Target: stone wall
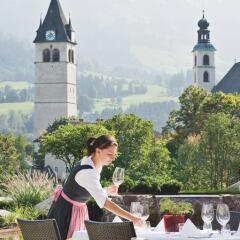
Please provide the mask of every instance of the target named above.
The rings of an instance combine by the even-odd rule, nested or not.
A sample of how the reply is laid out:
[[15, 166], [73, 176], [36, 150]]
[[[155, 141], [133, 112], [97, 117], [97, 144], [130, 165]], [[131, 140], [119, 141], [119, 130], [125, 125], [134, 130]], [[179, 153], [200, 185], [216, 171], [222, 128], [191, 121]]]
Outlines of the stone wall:
[[[202, 226], [203, 223], [201, 217], [201, 207], [203, 203], [209, 202], [213, 203], [215, 208], [218, 203], [223, 202], [229, 205], [230, 211], [240, 211], [240, 195], [221, 195], [223, 196], [217, 195], [158, 195], [154, 196], [148, 195], [118, 195], [116, 196], [111, 196], [112, 200], [113, 201], [125, 209], [129, 211], [130, 209], [131, 202], [140, 202], [142, 203], [147, 202], [150, 207], [150, 216], [148, 220], [150, 221], [152, 226], [156, 226], [162, 217], [159, 208], [159, 203], [162, 198], [168, 197], [175, 201], [186, 201], [192, 203], [194, 210], [194, 214], [190, 217], [196, 226]], [[114, 215], [106, 210], [104, 210], [103, 221], [112, 221]]]

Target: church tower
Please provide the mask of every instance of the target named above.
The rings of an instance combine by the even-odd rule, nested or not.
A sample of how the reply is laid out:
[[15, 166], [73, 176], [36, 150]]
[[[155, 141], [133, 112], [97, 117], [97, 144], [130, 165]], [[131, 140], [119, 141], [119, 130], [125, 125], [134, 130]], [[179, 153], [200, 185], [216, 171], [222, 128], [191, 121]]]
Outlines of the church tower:
[[40, 20], [40, 25], [37, 31], [37, 35], [34, 41], [35, 45], [35, 89], [34, 122], [34, 135], [35, 139], [39, 137], [42, 132], [46, 130], [49, 125], [56, 119], [63, 117], [77, 116], [76, 91], [76, 72], [75, 49], [76, 44], [75, 37], [75, 33], [72, 27], [70, 17], [68, 22], [67, 22], [60, 4], [59, 0], [51, 0], [49, 8], [44, 21]]
[[40, 20], [40, 25], [37, 31], [37, 35], [34, 41], [35, 45], [35, 88], [34, 137], [38, 138], [41, 133], [56, 119], [62, 116], [77, 116], [76, 95], [76, 75], [75, 48], [76, 44], [74, 36], [74, 31], [71, 25], [71, 20], [67, 23], [59, 1], [60, 0], [51, 0], [51, 2], [46, 16], [43, 22]]
[[193, 73], [194, 85], [200, 87], [201, 87], [209, 91], [211, 91], [215, 85], [215, 53], [216, 49], [214, 47], [210, 42], [210, 31], [208, 30], [209, 24], [204, 15], [204, 10], [203, 12], [203, 16], [201, 20], [199, 20], [198, 24], [199, 28], [198, 33], [198, 42], [193, 49], [193, 63], [194, 61], [193, 69]]

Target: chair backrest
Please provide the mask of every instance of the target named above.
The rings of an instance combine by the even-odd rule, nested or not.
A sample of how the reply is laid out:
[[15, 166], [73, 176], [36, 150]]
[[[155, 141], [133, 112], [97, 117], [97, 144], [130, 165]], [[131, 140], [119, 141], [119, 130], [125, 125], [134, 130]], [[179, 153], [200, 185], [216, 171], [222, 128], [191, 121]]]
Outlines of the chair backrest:
[[[240, 212], [232, 211], [230, 211], [230, 220], [228, 224], [230, 225], [230, 229], [233, 231], [237, 231], [239, 226], [240, 220]], [[217, 222], [216, 216], [216, 212], [215, 210], [215, 215], [214, 219], [212, 223], [213, 230], [221, 229], [221, 225]]]
[[129, 240], [133, 237], [136, 237], [136, 235], [134, 227], [132, 222], [103, 222], [85, 221], [85, 225], [88, 233], [89, 239], [90, 240]]
[[58, 227], [55, 219], [37, 220], [33, 220], [17, 219], [24, 240], [45, 240], [49, 239], [54, 240], [61, 240], [61, 239]]

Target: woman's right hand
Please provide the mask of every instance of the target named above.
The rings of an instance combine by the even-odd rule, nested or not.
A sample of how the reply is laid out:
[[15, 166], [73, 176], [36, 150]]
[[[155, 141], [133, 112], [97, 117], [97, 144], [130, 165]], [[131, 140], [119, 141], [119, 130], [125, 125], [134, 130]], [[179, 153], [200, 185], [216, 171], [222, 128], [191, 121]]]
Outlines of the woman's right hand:
[[145, 221], [140, 217], [134, 217], [134, 219], [132, 221], [134, 225], [140, 227], [144, 226]]

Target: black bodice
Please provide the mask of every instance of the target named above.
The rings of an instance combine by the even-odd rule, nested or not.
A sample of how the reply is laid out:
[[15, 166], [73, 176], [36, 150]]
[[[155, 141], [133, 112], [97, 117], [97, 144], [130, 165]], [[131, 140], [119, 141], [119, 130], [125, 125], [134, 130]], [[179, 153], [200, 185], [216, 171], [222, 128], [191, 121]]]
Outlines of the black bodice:
[[86, 169], [93, 169], [93, 167], [89, 165], [81, 165], [80, 163], [74, 167], [67, 180], [65, 184], [64, 183], [63, 191], [70, 199], [78, 202], [82, 202], [85, 203], [91, 196], [89, 192], [84, 188], [79, 185], [75, 180], [75, 178], [76, 174], [80, 171], [84, 171]]

